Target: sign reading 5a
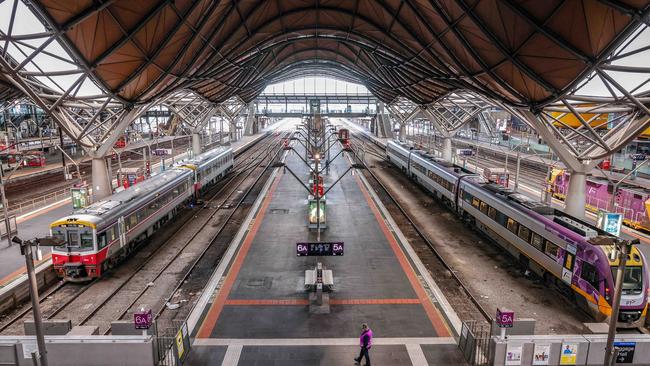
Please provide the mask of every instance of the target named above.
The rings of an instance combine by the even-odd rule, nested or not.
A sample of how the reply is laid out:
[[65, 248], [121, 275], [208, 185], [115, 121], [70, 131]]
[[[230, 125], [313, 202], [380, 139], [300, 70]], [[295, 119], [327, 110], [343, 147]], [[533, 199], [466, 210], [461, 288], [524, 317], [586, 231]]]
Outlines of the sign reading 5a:
[[296, 252], [297, 256], [342, 256], [344, 253], [344, 242], [301, 242], [296, 244]]

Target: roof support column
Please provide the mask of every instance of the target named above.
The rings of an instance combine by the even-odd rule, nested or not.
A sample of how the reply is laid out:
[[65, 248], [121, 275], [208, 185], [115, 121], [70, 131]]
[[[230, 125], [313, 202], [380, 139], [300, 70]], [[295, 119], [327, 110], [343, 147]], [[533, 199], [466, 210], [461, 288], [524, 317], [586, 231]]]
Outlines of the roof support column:
[[198, 120], [192, 129], [192, 151], [194, 156], [200, 155], [202, 152], [202, 142], [201, 144], [202, 137], [201, 133], [205, 127], [210, 121], [213, 116], [217, 113], [217, 108], [211, 108]]
[[248, 105], [248, 112], [247, 114], [244, 135], [249, 136], [253, 135], [255, 130], [255, 123], [257, 123], [256, 112], [256, 106], [255, 102], [250, 102]]
[[452, 139], [451, 137], [443, 137], [442, 157], [445, 161], [452, 162], [453, 158]]
[[377, 105], [377, 116], [376, 120], [377, 126], [377, 136], [385, 138], [394, 138], [393, 132], [392, 123], [390, 116], [386, 113], [384, 103], [380, 101]]
[[105, 137], [100, 145], [93, 150], [89, 151], [89, 154], [92, 159], [91, 165], [93, 186], [92, 189], [93, 201], [96, 202], [112, 194], [111, 176], [109, 174], [106, 157], [113, 148], [119, 137], [123, 134], [127, 127], [145, 111], [149, 106], [141, 106], [129, 110], [124, 113], [118, 123], [115, 124]]
[[586, 191], [586, 172], [572, 171], [571, 174], [567, 194], [565, 200], [565, 212], [568, 214], [581, 219], [585, 219]]
[[407, 141], [406, 136], [406, 123], [401, 123], [403, 122], [399, 123], [399, 135], [398, 137], [400, 142], [405, 142]]
[[92, 176], [92, 194], [93, 202], [99, 201], [111, 195], [112, 193], [112, 189], [111, 180], [108, 173], [108, 169], [107, 162], [105, 157], [93, 157], [91, 162]]
[[457, 130], [450, 131], [443, 126], [438, 119], [432, 112], [428, 107], [420, 107], [421, 112], [425, 115], [434, 127], [436, 131], [440, 134], [443, 140], [442, 157], [445, 161], [452, 162], [454, 157], [452, 145], [452, 139], [455, 134]]
[[525, 110], [519, 110], [521, 117], [526, 119], [535, 129], [556, 155], [564, 162], [571, 174], [567, 193], [565, 201], [565, 212], [579, 219], [585, 219], [586, 189], [586, 175], [593, 167], [599, 163], [602, 159], [587, 161], [581, 161], [565, 146], [561, 142], [553, 133], [550, 129], [547, 124], [540, 121], [536, 115], [529, 111]]
[[193, 155], [196, 156], [200, 155], [202, 153], [201, 140], [201, 136], [199, 132], [193, 131], [192, 134], [192, 147]]

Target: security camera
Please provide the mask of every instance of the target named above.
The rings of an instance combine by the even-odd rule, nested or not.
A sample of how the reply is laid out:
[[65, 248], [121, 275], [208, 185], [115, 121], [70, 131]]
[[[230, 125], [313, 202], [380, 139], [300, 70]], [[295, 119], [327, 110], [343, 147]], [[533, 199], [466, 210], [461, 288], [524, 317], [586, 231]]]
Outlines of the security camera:
[[13, 236], [11, 240], [14, 243], [18, 244], [22, 244], [24, 242], [21, 239], [16, 236]]

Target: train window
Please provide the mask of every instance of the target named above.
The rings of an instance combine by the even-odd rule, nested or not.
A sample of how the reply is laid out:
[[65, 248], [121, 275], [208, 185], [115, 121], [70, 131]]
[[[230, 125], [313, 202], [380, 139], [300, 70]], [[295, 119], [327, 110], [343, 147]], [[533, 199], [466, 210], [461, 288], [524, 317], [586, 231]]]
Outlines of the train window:
[[492, 220], [496, 220], [497, 212], [497, 210], [493, 207], [490, 206], [488, 209], [488, 218], [489, 216]]
[[543, 251], [544, 238], [538, 234], [534, 233], [532, 233], [532, 237], [530, 242], [532, 246], [539, 250], [539, 251]]
[[528, 228], [523, 225], [519, 225], [518, 236], [523, 240], [529, 243], [531, 232]]
[[131, 214], [126, 221], [126, 226], [127, 230], [129, 230], [137, 225], [137, 218], [136, 214]]
[[84, 231], [80, 233], [80, 238], [81, 246], [82, 248], [91, 249], [93, 248], [93, 236], [92, 232], [88, 231]]
[[546, 239], [545, 246], [545, 253], [549, 256], [555, 260], [557, 260], [557, 259], [559, 252], [559, 247], [556, 245], [547, 240]]
[[106, 232], [99, 234], [98, 237], [98, 246], [100, 249], [105, 247], [107, 245]]
[[515, 234], [517, 234], [519, 224], [513, 219], [512, 218], [508, 218], [507, 221], [506, 228], [510, 231]]
[[480, 202], [480, 211], [485, 214], [487, 214], [488, 210], [489, 205], [488, 207], [487, 203], [483, 202]]
[[474, 208], [479, 208], [480, 202], [481, 202], [480, 200], [476, 198], [472, 198], [472, 206], [476, 207]]
[[66, 240], [64, 232], [60, 227], [56, 227], [52, 228], [52, 234], [54, 238], [64, 241]]
[[496, 220], [499, 224], [505, 227], [507, 222], [507, 216], [502, 213], [498, 211], [497, 210], [497, 215]]
[[596, 267], [590, 263], [582, 261], [581, 277], [591, 285], [598, 291], [599, 289], [599, 282], [598, 273]]
[[115, 226], [113, 226], [107, 230], [107, 237], [108, 237], [110, 241], [112, 241], [116, 239], [116, 235], [117, 227]]

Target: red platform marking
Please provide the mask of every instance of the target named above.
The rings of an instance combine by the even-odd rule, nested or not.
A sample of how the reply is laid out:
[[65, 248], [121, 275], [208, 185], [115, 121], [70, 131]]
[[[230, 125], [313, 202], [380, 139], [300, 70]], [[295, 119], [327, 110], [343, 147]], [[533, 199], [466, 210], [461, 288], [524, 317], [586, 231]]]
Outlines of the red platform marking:
[[406, 275], [412, 287], [416, 293], [426, 312], [436, 332], [438, 337], [449, 337], [450, 333], [438, 310], [429, 299], [424, 289], [416, 277], [413, 269], [401, 249], [395, 238], [386, 224], [383, 217], [358, 176], [354, 175], [355, 179], [366, 200], [390, 245], [403, 271]]
[[254, 220], [253, 225], [246, 237], [227, 275], [223, 285], [208, 312], [197, 334], [197, 338], [209, 338], [214, 328], [234, 283], [240, 271], [245, 259], [259, 228], [263, 221], [264, 217], [273, 195], [280, 181], [277, 175], [269, 190], [257, 215]]
[[[281, 305], [298, 305], [302, 306], [309, 305], [309, 301], [305, 299], [228, 299], [224, 304], [228, 306], [250, 306]], [[379, 305], [402, 304], [419, 304], [421, 303], [420, 299], [398, 298], [394, 299], [330, 299], [330, 305]]]

